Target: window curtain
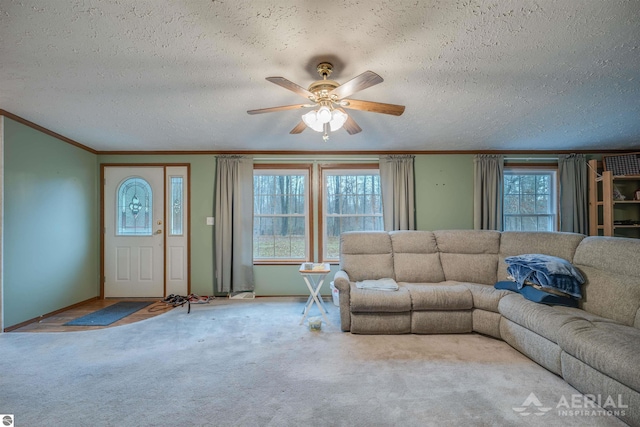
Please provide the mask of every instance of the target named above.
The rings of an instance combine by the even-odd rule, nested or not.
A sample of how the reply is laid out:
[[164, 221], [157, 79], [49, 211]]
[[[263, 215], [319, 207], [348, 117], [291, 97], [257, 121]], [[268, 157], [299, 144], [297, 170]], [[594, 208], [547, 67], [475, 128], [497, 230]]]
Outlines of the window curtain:
[[390, 156], [381, 156], [379, 159], [380, 181], [383, 205], [383, 217], [384, 227], [386, 231], [398, 230], [415, 230], [414, 161], [414, 156], [410, 155], [392, 155]]
[[474, 155], [474, 229], [479, 230], [496, 230], [501, 231], [503, 227], [503, 179], [504, 159], [502, 155]]
[[582, 154], [570, 154], [566, 155], [560, 155], [558, 159], [558, 164], [560, 203], [560, 231], [588, 234], [588, 182], [586, 157]]
[[232, 155], [217, 157], [215, 196], [215, 225], [214, 229], [215, 251], [215, 267], [217, 283], [217, 292], [232, 292], [254, 291], [253, 260], [253, 161], [251, 157]]

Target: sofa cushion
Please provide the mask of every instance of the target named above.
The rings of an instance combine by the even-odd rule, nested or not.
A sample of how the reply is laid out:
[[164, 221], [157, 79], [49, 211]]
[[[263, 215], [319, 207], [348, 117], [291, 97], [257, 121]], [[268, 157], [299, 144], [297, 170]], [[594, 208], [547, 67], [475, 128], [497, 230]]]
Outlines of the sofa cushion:
[[439, 251], [449, 253], [480, 254], [495, 254], [499, 253], [501, 233], [497, 231], [485, 230], [441, 230], [433, 232], [435, 236]]
[[573, 263], [585, 276], [587, 282], [583, 286], [583, 293], [582, 308], [597, 315], [613, 319], [620, 323], [630, 326], [638, 325], [636, 318], [640, 304], [640, 239], [632, 239], [592, 236], [583, 240], [577, 248]]
[[561, 258], [572, 262], [576, 249], [585, 236], [581, 234], [561, 232], [529, 232], [509, 231], [507, 232], [502, 232], [500, 243], [500, 252], [497, 281], [507, 280], [507, 266], [504, 260], [506, 257], [519, 255], [530, 253], [541, 253]]
[[575, 256], [573, 260], [574, 264], [581, 264], [585, 266], [589, 266], [627, 276], [640, 277], [640, 269], [637, 268], [640, 263], [640, 239], [636, 239], [613, 237], [592, 236], [584, 239], [580, 244], [576, 250]]
[[445, 280], [441, 264], [440, 257], [433, 232], [427, 231], [392, 231], [390, 234], [394, 255], [393, 259], [394, 263], [394, 269], [396, 276], [396, 280], [400, 282], [427, 283], [437, 283]]
[[585, 319], [573, 321], [562, 326], [558, 333], [558, 343], [565, 352], [612, 378], [639, 392], [640, 392], [640, 330], [635, 328], [610, 322], [590, 321]]
[[612, 321], [588, 313], [582, 310], [576, 308], [556, 306], [550, 306], [533, 302], [526, 299], [521, 295], [517, 294], [512, 294], [503, 297], [499, 303], [499, 311], [502, 316], [519, 325], [534, 332], [557, 344], [558, 329], [565, 324], [574, 321], [583, 319], [610, 322]]
[[502, 317], [499, 324], [500, 338], [511, 346], [545, 368], [561, 376], [562, 369], [561, 364], [561, 356], [562, 350], [556, 343], [514, 322]]
[[378, 312], [376, 313], [353, 313], [351, 320], [351, 333], [358, 334], [406, 334], [411, 332], [411, 312], [405, 312], [392, 313], [386, 312]]
[[[594, 400], [600, 400], [603, 409], [614, 411], [616, 415], [629, 426], [640, 426], [640, 393], [625, 385], [609, 376], [604, 374], [567, 353], [563, 351], [561, 355], [561, 376], [572, 386], [584, 395], [592, 395]], [[595, 421], [600, 418], [599, 424], [605, 424], [604, 417], [593, 417]], [[587, 416], [575, 419], [586, 420]], [[612, 421], [614, 417], [609, 417]]]
[[411, 332], [418, 334], [442, 334], [465, 333], [473, 332], [472, 310], [425, 310], [423, 311], [415, 311], [411, 313]]
[[353, 282], [350, 288], [350, 297], [351, 299], [350, 312], [407, 312], [411, 311], [411, 298], [408, 289], [400, 284], [398, 291], [387, 291], [367, 289], [358, 289]]
[[471, 293], [468, 288], [459, 283], [453, 282], [444, 282], [440, 283], [434, 283], [404, 284], [404, 287], [409, 290], [412, 303], [412, 309], [415, 311], [428, 310], [470, 310], [473, 306], [473, 299]]
[[492, 336], [501, 340], [500, 329], [500, 325], [502, 317], [499, 313], [480, 309], [474, 309], [472, 311], [472, 328], [474, 332], [478, 332], [482, 334]]
[[480, 283], [493, 285], [495, 281], [500, 243], [500, 232], [484, 230], [449, 230], [434, 232], [440, 253], [440, 257], [444, 274], [447, 281]]
[[348, 275], [351, 281], [360, 281], [369, 279], [390, 278], [395, 279], [393, 264], [393, 256], [390, 235], [386, 232], [347, 232], [341, 234], [340, 243], [340, 270], [344, 270]]
[[494, 288], [494, 286], [474, 283], [463, 283], [470, 291], [472, 295], [474, 308], [480, 309], [493, 312], [498, 314], [498, 304], [501, 298], [512, 293], [510, 290], [502, 290]]
[[491, 285], [495, 283], [497, 264], [498, 262], [497, 255], [487, 254], [461, 254], [441, 253], [441, 259], [442, 265], [446, 280], [462, 282], [470, 282]]
[[578, 302], [576, 299], [565, 296], [555, 295], [533, 287], [528, 285], [526, 285], [519, 289], [517, 283], [510, 281], [500, 281], [495, 284], [495, 289], [508, 290], [521, 294], [528, 300], [538, 303], [549, 305], [555, 305], [571, 307], [578, 307]]

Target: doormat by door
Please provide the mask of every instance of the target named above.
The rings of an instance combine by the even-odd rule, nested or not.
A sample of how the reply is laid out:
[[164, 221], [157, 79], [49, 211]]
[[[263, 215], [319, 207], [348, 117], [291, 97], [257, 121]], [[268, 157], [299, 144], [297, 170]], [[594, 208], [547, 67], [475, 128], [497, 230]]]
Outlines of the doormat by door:
[[109, 306], [97, 311], [73, 320], [64, 324], [64, 326], [107, 326], [153, 303], [153, 301], [122, 301]]

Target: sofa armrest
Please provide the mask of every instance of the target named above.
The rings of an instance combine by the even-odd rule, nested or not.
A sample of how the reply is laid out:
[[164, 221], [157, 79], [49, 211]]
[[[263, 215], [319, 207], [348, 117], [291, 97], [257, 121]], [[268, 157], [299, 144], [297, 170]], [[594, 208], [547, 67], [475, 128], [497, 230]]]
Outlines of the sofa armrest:
[[344, 270], [340, 270], [335, 273], [334, 280], [334, 285], [339, 291], [344, 292], [350, 292], [350, 280], [348, 275]]
[[350, 307], [350, 290], [351, 288], [349, 276], [345, 271], [339, 270], [334, 276], [334, 286], [339, 290], [339, 299], [341, 327], [342, 331], [350, 331], [351, 318]]

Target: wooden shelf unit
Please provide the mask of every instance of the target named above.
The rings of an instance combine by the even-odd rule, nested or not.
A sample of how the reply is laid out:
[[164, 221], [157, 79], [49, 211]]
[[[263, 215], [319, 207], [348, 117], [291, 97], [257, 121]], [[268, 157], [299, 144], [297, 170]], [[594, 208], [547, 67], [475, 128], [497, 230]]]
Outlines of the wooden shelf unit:
[[[589, 235], [596, 235], [640, 238], [640, 200], [634, 200], [634, 194], [640, 187], [640, 175], [628, 176], [614, 176], [611, 171], [602, 170], [601, 163], [595, 160], [589, 160]], [[614, 188], [618, 188], [621, 194], [625, 196], [625, 200], [614, 200]], [[632, 221], [632, 224], [615, 224], [623, 221]]]

